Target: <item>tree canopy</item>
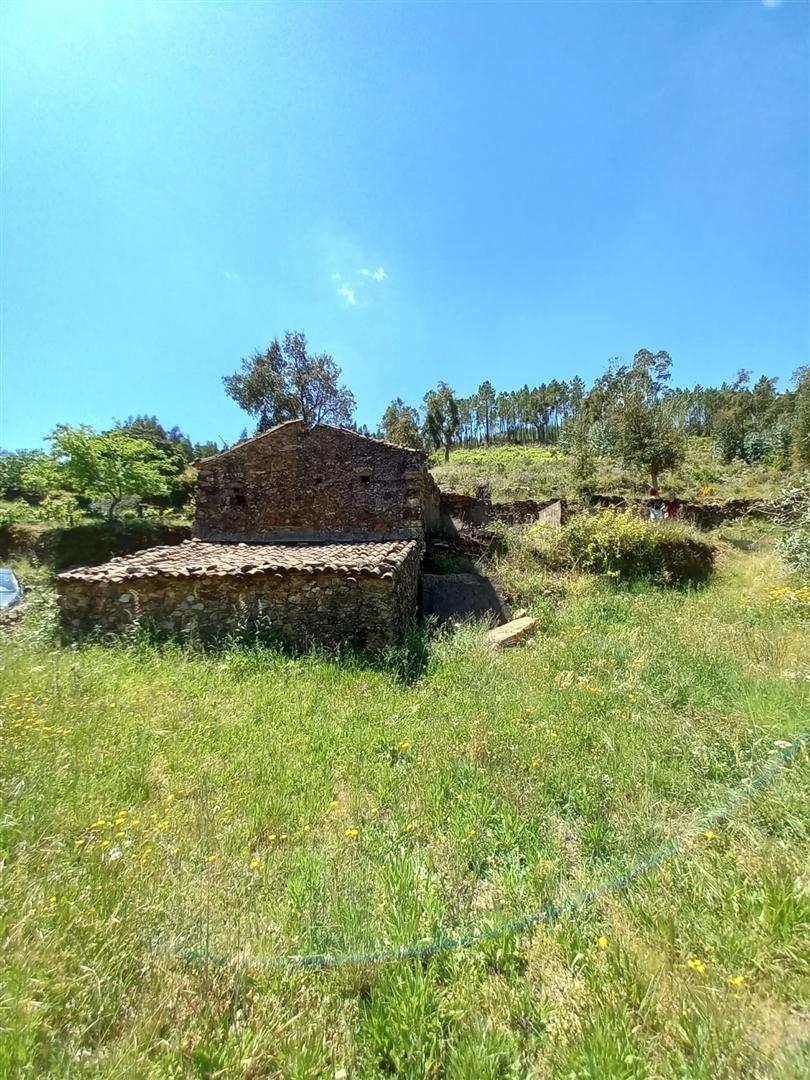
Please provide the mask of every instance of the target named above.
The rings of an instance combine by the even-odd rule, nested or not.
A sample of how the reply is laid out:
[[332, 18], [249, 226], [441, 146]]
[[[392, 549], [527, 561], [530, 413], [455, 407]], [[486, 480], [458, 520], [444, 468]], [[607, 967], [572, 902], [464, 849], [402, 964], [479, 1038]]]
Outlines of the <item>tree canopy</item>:
[[419, 418], [417, 410], [410, 406], [405, 405], [401, 399], [397, 397], [387, 408], [382, 419], [382, 436], [389, 442], [403, 446], [421, 449], [423, 444], [419, 426]]
[[682, 435], [664, 406], [672, 364], [669, 354], [665, 350], [655, 354], [643, 348], [637, 352], [630, 366], [612, 366], [598, 381], [595, 388], [610, 447], [617, 458], [627, 467], [643, 469], [648, 473], [651, 486], [657, 488], [661, 472], [678, 464], [683, 458], [685, 448]]
[[424, 426], [425, 436], [436, 449], [443, 448], [445, 461], [449, 460], [452, 443], [460, 427], [460, 417], [458, 403], [453, 390], [444, 382], [440, 380], [436, 390], [432, 390], [425, 394], [424, 401], [426, 412]]
[[133, 437], [119, 429], [99, 434], [87, 426], [73, 428], [60, 424], [50, 435], [51, 453], [32, 463], [26, 471], [25, 480], [44, 493], [64, 491], [107, 500], [107, 514], [111, 519], [123, 498], [129, 495], [141, 498], [161, 497], [169, 494], [171, 477], [174, 471], [172, 461], [149, 441]]
[[325, 353], [314, 355], [308, 352], [306, 336], [302, 333], [287, 331], [281, 344], [276, 338], [264, 352], [255, 352], [251, 357], [242, 360], [240, 372], [222, 377], [226, 392], [242, 409], [257, 420], [257, 431], [262, 432], [281, 422], [300, 419], [309, 425], [324, 423], [347, 427], [351, 425], [355, 406], [353, 394], [339, 382], [341, 370], [330, 355]]

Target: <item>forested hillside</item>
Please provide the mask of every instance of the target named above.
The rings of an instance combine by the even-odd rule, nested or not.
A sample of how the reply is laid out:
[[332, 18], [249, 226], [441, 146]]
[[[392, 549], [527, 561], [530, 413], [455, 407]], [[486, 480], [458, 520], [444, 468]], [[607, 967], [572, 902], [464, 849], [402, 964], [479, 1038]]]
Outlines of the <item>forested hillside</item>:
[[[399, 444], [427, 449], [434, 454], [435, 477], [443, 487], [470, 492], [484, 484], [495, 498], [561, 496], [574, 497], [596, 493], [641, 493], [649, 486], [670, 486], [689, 498], [770, 497], [810, 463], [810, 367], [797, 370], [789, 387], [779, 388], [776, 378], [742, 372], [729, 384], [684, 388], [673, 385], [673, 361], [667, 352], [638, 351], [630, 364], [611, 363], [589, 388], [579, 376], [499, 391], [489, 380], [465, 397], [443, 382], [427, 392], [419, 409], [395, 398], [375, 431], [355, 424], [355, 396], [340, 381], [342, 371], [330, 355], [312, 353], [302, 332], [291, 333], [242, 361], [238, 372], [223, 377], [224, 390], [251, 418], [240, 440], [289, 419], [334, 423]], [[104, 431], [58, 424], [47, 437], [49, 450], [0, 451], [0, 523], [29, 520], [71, 524], [96, 517], [188, 517], [196, 478], [190, 462], [226, 448], [211, 441], [195, 443], [176, 426], [168, 426], [154, 416], [132, 416]]]

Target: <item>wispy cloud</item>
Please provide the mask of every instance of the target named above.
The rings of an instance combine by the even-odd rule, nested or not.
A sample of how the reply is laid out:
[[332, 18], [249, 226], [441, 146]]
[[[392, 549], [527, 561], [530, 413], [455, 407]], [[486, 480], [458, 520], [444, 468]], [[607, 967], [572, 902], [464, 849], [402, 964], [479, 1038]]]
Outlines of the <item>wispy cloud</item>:
[[762, 0], [763, 6], [770, 9], [776, 8], [782, 5], [783, 0]]
[[229, 281], [236, 281], [240, 280], [239, 274], [233, 270], [223, 268], [219, 271], [225, 279]]
[[335, 287], [335, 292], [346, 307], [363, 307], [368, 306], [367, 301], [362, 298], [370, 296], [368, 289], [374, 288], [369, 284], [373, 282], [379, 284], [387, 280], [388, 276], [384, 268], [381, 266], [376, 269], [363, 268], [345, 276], [337, 271], [333, 271], [329, 276]]
[[373, 271], [365, 268], [360, 270], [359, 273], [363, 276], [371, 279], [377, 282], [383, 282], [388, 276], [382, 265]]

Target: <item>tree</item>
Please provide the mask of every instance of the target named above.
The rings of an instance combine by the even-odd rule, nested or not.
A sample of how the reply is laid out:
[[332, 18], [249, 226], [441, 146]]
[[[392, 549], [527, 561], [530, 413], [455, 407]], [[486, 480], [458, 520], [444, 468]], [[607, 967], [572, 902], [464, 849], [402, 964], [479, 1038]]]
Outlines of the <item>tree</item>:
[[27, 470], [33, 465], [46, 457], [44, 451], [34, 450], [21, 450], [16, 452], [0, 451], [0, 498], [10, 500], [19, 498], [28, 499], [35, 498], [41, 493], [37, 487], [32, 485], [31, 479], [26, 479]]
[[654, 354], [643, 348], [635, 356], [631, 366], [612, 366], [597, 382], [598, 398], [607, 427], [611, 450], [626, 467], [644, 469], [648, 473], [651, 486], [657, 488], [660, 474], [664, 469], [675, 467], [683, 458], [685, 450], [682, 433], [677, 430], [663, 405], [668, 386], [672, 360], [665, 350]]
[[490, 445], [492, 441], [491, 434], [491, 426], [494, 413], [496, 400], [497, 396], [491, 383], [487, 380], [479, 386], [476, 397], [480, 416], [483, 420], [485, 431], [485, 440], [487, 445]]
[[591, 445], [588, 418], [583, 410], [566, 427], [564, 437], [568, 460], [567, 464], [569, 481], [574, 492], [579, 495], [589, 495], [593, 493], [595, 485], [595, 461]]
[[460, 419], [458, 403], [453, 390], [441, 380], [436, 389], [425, 394], [424, 399], [426, 411], [424, 430], [426, 438], [436, 449], [443, 447], [445, 462], [449, 461], [450, 451], [453, 439], [459, 431]]
[[795, 372], [793, 378], [796, 386], [795, 397], [795, 410], [793, 435], [796, 455], [801, 464], [810, 466], [810, 366], [805, 366]]
[[[196, 460], [217, 455], [220, 451], [220, 449], [215, 441], [208, 441], [200, 443], [193, 444], [193, 460]], [[223, 449], [228, 447], [223, 446]]]
[[190, 439], [176, 426], [167, 430], [158, 420], [156, 416], [138, 415], [129, 417], [123, 422], [116, 422], [116, 428], [131, 437], [142, 439], [149, 442], [168, 457], [177, 461], [178, 471], [182, 470], [194, 457], [194, 449]]
[[419, 418], [416, 408], [405, 405], [399, 397], [387, 407], [381, 422], [382, 433], [386, 441], [402, 446], [421, 449], [423, 444], [419, 429]]
[[172, 460], [146, 440], [135, 438], [118, 429], [100, 434], [85, 426], [74, 428], [60, 424], [48, 437], [52, 447], [51, 454], [30, 466], [25, 478], [47, 492], [68, 492], [109, 500], [107, 512], [111, 520], [124, 496], [147, 498], [166, 496], [170, 490], [170, 482], [174, 469]]
[[354, 397], [346, 387], [339, 384], [341, 370], [329, 354], [309, 355], [305, 334], [298, 332], [286, 332], [282, 344], [276, 338], [263, 353], [257, 352], [241, 362], [241, 372], [222, 377], [227, 394], [242, 408], [257, 419], [257, 431], [262, 432], [284, 421], [301, 419], [310, 426], [320, 423], [329, 423], [339, 426], [350, 426], [355, 407]]

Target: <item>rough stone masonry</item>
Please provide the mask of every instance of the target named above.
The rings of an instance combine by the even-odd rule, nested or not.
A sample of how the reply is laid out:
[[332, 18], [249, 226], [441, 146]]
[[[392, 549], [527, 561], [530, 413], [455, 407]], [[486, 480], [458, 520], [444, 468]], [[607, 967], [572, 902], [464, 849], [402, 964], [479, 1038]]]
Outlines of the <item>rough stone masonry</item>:
[[342, 429], [292, 421], [197, 464], [199, 478], [194, 539], [180, 546], [155, 548], [93, 567], [70, 570], [57, 578], [62, 634], [66, 640], [119, 634], [137, 624], [159, 635], [212, 640], [257, 629], [294, 647], [350, 645], [377, 650], [397, 640], [416, 616], [420, 575], [426, 535], [439, 521], [439, 495], [421, 452], [395, 446]]

